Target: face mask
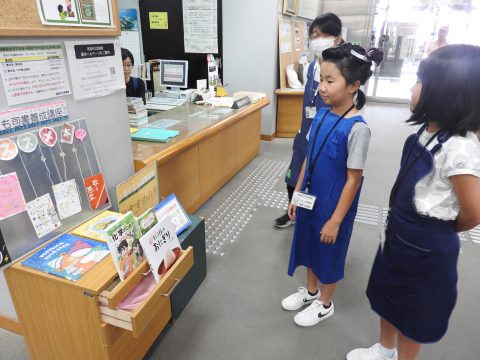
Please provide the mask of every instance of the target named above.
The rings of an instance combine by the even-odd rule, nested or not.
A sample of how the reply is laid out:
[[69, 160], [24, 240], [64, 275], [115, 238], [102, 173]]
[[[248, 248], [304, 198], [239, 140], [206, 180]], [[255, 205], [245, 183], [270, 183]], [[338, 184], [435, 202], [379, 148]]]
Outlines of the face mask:
[[322, 57], [322, 52], [326, 49], [333, 47], [335, 39], [333, 38], [319, 38], [312, 40], [310, 44], [310, 49], [317, 58], [321, 59]]

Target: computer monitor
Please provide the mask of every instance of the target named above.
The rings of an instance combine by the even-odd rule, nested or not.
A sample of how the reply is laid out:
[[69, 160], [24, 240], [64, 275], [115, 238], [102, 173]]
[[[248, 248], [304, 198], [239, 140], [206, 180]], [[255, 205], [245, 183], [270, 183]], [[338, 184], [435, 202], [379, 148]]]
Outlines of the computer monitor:
[[160, 60], [160, 85], [169, 87], [173, 90], [179, 90], [182, 88], [188, 88], [188, 61], [176, 60]]

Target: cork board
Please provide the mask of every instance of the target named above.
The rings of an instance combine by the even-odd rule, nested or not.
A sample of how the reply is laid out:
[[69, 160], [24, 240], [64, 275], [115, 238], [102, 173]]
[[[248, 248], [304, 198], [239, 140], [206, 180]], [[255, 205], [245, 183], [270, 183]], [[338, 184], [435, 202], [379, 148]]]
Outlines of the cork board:
[[[288, 65], [293, 64], [296, 72], [298, 73], [298, 61], [303, 53], [307, 52], [308, 50], [305, 45], [308, 35], [305, 22], [296, 20], [283, 19], [283, 20], [279, 21], [279, 68], [280, 88], [283, 89], [288, 87], [288, 83], [286, 73], [286, 69]], [[280, 44], [285, 33], [285, 26], [290, 22], [290, 47], [291, 51], [287, 52], [283, 52]], [[299, 44], [297, 46], [297, 36], [299, 40]], [[296, 29], [298, 26], [298, 36]]]
[[1, 0], [2, 4], [2, 12], [0, 16], [0, 36], [6, 37], [10, 36], [18, 37], [53, 36], [57, 37], [62, 36], [120, 36], [120, 31], [118, 15], [118, 7], [117, 0], [112, 0], [112, 14], [115, 26], [111, 28], [80, 27], [64, 26], [50, 26], [42, 24], [37, 9], [36, 0]]

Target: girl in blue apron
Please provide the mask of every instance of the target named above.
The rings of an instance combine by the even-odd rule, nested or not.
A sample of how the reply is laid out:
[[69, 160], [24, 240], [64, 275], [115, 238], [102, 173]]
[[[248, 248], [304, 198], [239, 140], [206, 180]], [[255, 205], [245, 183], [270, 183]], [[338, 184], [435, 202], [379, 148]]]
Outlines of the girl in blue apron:
[[[312, 121], [319, 109], [326, 105], [318, 94], [320, 63], [322, 51], [343, 41], [341, 38], [342, 24], [340, 19], [335, 14], [327, 13], [316, 18], [309, 27], [309, 38], [310, 42], [309, 47], [315, 58], [308, 66], [307, 77], [307, 81], [305, 85], [303, 100], [301, 127], [296, 135], [294, 139], [292, 148], [293, 152], [290, 165], [285, 177], [289, 201], [290, 203], [300, 172], [303, 163], [305, 159], [308, 142], [306, 136], [310, 128]], [[274, 225], [279, 228], [284, 228], [294, 224], [286, 213], [275, 220]]]
[[[300, 326], [312, 326], [334, 314], [334, 307], [331, 301], [337, 282], [344, 277], [344, 265], [357, 207], [366, 155], [371, 132], [362, 117], [356, 113], [365, 105], [365, 96], [359, 87], [365, 83], [372, 74], [371, 68], [374, 61], [380, 63], [384, 53], [376, 49], [371, 49], [367, 54], [363, 48], [348, 43], [322, 51], [321, 78], [318, 92], [328, 107], [322, 108], [314, 118], [309, 134], [309, 139], [306, 159], [303, 164], [289, 210], [289, 216], [296, 220], [288, 273], [291, 277], [296, 267], [303, 264], [307, 269], [307, 287], [302, 287], [282, 301], [282, 307], [287, 310], [298, 310], [305, 305], [311, 305], [295, 315], [294, 322]], [[323, 285], [318, 290], [318, 281]]]
[[452, 45], [438, 49], [422, 62], [418, 71], [418, 82], [412, 89], [411, 109], [413, 114], [408, 122], [422, 126], [419, 131], [407, 139], [403, 150], [399, 174], [391, 192], [384, 245], [379, 247], [368, 283], [367, 294], [371, 307], [381, 318], [381, 335], [380, 342], [367, 349], [356, 349], [347, 354], [347, 360], [384, 360], [391, 359], [414, 360], [422, 344], [438, 342], [446, 333], [449, 319], [457, 300], [457, 263], [459, 251], [459, 239], [456, 232], [468, 230], [480, 224], [480, 145], [474, 133], [480, 129], [480, 48], [468, 45]]

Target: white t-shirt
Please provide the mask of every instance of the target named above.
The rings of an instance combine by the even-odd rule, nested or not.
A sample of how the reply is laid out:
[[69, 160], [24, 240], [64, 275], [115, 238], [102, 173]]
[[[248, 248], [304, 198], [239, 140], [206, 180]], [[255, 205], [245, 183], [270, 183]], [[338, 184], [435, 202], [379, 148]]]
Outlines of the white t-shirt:
[[[415, 187], [414, 205], [419, 214], [428, 216], [444, 220], [454, 220], [458, 216], [459, 210], [458, 200], [454, 191], [452, 182], [449, 177], [457, 175], [473, 175], [480, 178], [480, 144], [476, 135], [472, 132], [468, 132], [465, 137], [457, 135], [450, 137], [437, 152], [434, 157], [434, 168], [432, 172], [419, 181]], [[425, 129], [420, 136], [419, 141], [424, 146], [433, 134], [429, 133]], [[438, 143], [437, 138], [428, 147], [429, 151]]]

